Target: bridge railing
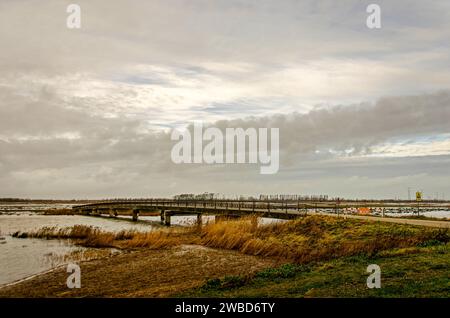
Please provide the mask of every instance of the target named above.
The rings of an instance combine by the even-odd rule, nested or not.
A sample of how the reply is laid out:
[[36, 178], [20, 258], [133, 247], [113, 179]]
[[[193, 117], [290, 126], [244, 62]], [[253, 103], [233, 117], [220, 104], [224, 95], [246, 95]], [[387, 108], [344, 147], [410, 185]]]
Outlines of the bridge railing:
[[303, 202], [299, 200], [253, 200], [247, 199], [243, 200], [231, 199], [209, 199], [205, 200], [199, 199], [192, 199], [186, 200], [180, 199], [176, 200], [170, 199], [149, 199], [151, 200], [134, 201], [125, 201], [105, 202], [76, 206], [72, 207], [75, 209], [91, 208], [124, 207], [134, 207], [138, 208], [143, 206], [150, 207], [182, 207], [211, 209], [242, 210], [250, 211], [267, 210], [267, 211], [274, 210], [301, 210], [319, 204], [312, 202]]
[[441, 205], [431, 204], [426, 202], [396, 203], [397, 204], [375, 201], [370, 202], [340, 201], [334, 201], [330, 200], [324, 201], [294, 200], [279, 200], [235, 199], [166, 199], [154, 199], [131, 201], [132, 200], [122, 201], [108, 201], [84, 205], [74, 206], [73, 209], [93, 208], [122, 207], [134, 207], [138, 208], [143, 206], [148, 207], [183, 207], [206, 208], [238, 210], [253, 210], [251, 211], [265, 210], [269, 211], [274, 210], [282, 210], [286, 211], [310, 209], [318, 208], [325, 209], [335, 209], [365, 207], [369, 207], [373, 208], [380, 207], [399, 207], [404, 206], [413, 207], [441, 207], [445, 209], [450, 209], [450, 204]]

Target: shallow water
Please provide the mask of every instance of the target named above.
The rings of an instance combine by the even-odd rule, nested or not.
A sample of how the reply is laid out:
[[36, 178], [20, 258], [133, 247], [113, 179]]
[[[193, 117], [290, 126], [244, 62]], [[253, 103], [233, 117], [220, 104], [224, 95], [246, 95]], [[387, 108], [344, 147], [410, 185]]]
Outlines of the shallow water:
[[[71, 206], [66, 205], [62, 206], [36, 205], [21, 206], [16, 204], [0, 205], [0, 261], [0, 286], [43, 272], [68, 263], [67, 257], [75, 253], [87, 254], [95, 249], [76, 246], [67, 240], [24, 239], [14, 238], [10, 235], [18, 231], [22, 232], [38, 230], [43, 227], [53, 227], [64, 228], [80, 224], [97, 227], [105, 231], [117, 232], [123, 230], [133, 230], [144, 232], [162, 228], [159, 216], [140, 216], [138, 222], [133, 222], [130, 216], [120, 216], [116, 218], [70, 215], [44, 215], [39, 213], [48, 208], [66, 208]], [[174, 216], [171, 221], [174, 226], [181, 226], [196, 223], [196, 216]], [[207, 222], [214, 218], [205, 216], [203, 220]]]
[[[53, 226], [61, 228], [74, 226], [79, 224], [98, 227], [106, 231], [134, 230], [145, 231], [151, 230], [155, 225], [143, 221], [137, 222], [131, 222], [131, 217], [127, 218], [130, 222], [124, 220], [104, 217], [95, 217], [75, 215], [54, 215], [24, 214], [7, 215], [0, 215], [0, 233], [3, 235], [10, 235], [17, 231], [30, 231], [45, 227], [53, 227]], [[151, 221], [146, 218], [146, 221]]]
[[151, 225], [150, 220], [146, 217], [141, 218], [146, 220], [135, 222], [96, 217], [78, 216], [62, 216], [42, 215], [37, 213], [48, 207], [43, 205], [39, 206], [26, 206], [22, 207], [15, 205], [3, 206], [0, 209], [3, 213], [0, 217], [0, 286], [6, 284], [46, 271], [67, 263], [71, 255], [77, 255], [79, 261], [87, 258], [83, 257], [94, 249], [85, 248], [73, 245], [70, 241], [66, 240], [24, 239], [13, 238], [11, 234], [18, 231], [22, 232], [36, 230], [45, 226], [62, 228], [80, 224], [88, 225], [97, 227], [107, 231], [118, 231], [126, 229], [142, 231], [148, 231], [154, 229], [157, 224]]
[[[442, 218], [450, 218], [450, 211], [438, 210], [436, 211], [431, 211], [423, 212], [419, 212], [421, 216], [423, 216], [435, 218], [437, 219]], [[417, 216], [417, 213], [409, 212], [405, 212], [407, 213], [401, 213], [400, 216]], [[397, 213], [386, 213], [387, 216], [399, 216], [399, 214]]]
[[85, 248], [74, 246], [66, 241], [33, 239], [19, 239], [9, 236], [5, 236], [0, 242], [0, 286], [9, 283], [19, 280], [34, 274], [49, 270], [65, 263], [64, 256], [71, 252], [77, 251], [81, 251]]

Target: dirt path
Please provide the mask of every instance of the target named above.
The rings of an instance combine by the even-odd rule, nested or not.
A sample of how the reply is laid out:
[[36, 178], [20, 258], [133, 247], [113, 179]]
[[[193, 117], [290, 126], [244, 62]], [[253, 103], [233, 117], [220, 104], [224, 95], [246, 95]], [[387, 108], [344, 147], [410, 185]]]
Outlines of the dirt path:
[[0, 297], [166, 297], [175, 295], [180, 292], [203, 284], [207, 279], [212, 278], [249, 273], [269, 267], [281, 264], [276, 260], [245, 255], [234, 251], [220, 250], [190, 245], [184, 245], [166, 250], [142, 250], [125, 253], [105, 259], [83, 262], [81, 264], [81, 289], [69, 289], [65, 284], [68, 276], [64, 268], [32, 278], [17, 284], [0, 289]]

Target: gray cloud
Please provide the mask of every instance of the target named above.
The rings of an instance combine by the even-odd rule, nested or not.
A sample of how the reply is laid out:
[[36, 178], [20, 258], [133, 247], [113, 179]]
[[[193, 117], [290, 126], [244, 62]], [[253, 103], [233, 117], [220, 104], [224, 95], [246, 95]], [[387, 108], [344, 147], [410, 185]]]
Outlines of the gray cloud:
[[[186, 185], [194, 180], [199, 191], [213, 188], [226, 193], [232, 193], [242, 188], [242, 178], [261, 185], [259, 190], [292, 192], [300, 191], [302, 187], [292, 185], [292, 180], [314, 182], [318, 180], [356, 178], [362, 189], [376, 180], [424, 175], [423, 180], [441, 178], [448, 173], [449, 155], [395, 158], [368, 158], [360, 156], [371, 152], [372, 147], [393, 140], [450, 134], [447, 120], [450, 116], [450, 93], [446, 91], [428, 95], [383, 98], [371, 105], [344, 105], [328, 109], [317, 109], [305, 114], [297, 113], [210, 123], [222, 129], [229, 127], [280, 127], [281, 166], [279, 174], [269, 177], [258, 175], [258, 167], [245, 165], [228, 166], [176, 165], [171, 162], [170, 151], [173, 144], [168, 133], [142, 129], [147, 124], [143, 119], [122, 117], [112, 118], [88, 115], [78, 110], [76, 98], [67, 104], [53, 92], [46, 90], [38, 91], [36, 96], [20, 96], [2, 89], [2, 96], [7, 97], [0, 103], [0, 137], [0, 167], [3, 196], [15, 193], [40, 196], [49, 193], [69, 197], [74, 196], [95, 197], [115, 194], [130, 195], [170, 194], [185, 191], [192, 187]], [[344, 150], [349, 148], [355, 149], [351, 154], [330, 153], [326, 150]], [[319, 191], [317, 185], [309, 190]]]

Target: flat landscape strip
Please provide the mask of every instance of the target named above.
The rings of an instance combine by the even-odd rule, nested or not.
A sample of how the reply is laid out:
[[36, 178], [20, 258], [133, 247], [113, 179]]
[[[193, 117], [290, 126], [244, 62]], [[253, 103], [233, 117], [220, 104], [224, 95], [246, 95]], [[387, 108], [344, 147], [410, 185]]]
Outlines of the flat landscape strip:
[[446, 221], [442, 221], [409, 219], [404, 218], [384, 217], [371, 216], [355, 215], [342, 214], [340, 215], [325, 213], [318, 212], [317, 214], [337, 217], [350, 218], [356, 219], [376, 221], [403, 224], [423, 226], [441, 228], [450, 228], [450, 222]]

